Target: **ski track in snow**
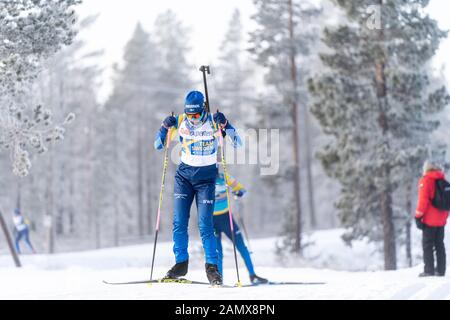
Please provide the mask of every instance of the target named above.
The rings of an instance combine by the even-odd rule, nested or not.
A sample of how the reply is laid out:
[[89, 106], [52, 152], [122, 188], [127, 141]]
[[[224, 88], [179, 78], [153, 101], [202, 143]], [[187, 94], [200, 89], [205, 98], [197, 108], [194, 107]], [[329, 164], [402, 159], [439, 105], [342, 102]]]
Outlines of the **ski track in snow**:
[[425, 287], [425, 284], [414, 284], [404, 288], [397, 293], [395, 295], [390, 298], [393, 300], [404, 300], [409, 299], [419, 291]]
[[[298, 263], [302, 267], [293, 267], [293, 263], [288, 263], [289, 267], [283, 267], [274, 253], [274, 238], [268, 239], [256, 239], [252, 241], [253, 257], [257, 274], [275, 281], [325, 282], [323, 285], [305, 285], [265, 286], [238, 288], [211, 288], [205, 285], [165, 284], [107, 285], [101, 281], [128, 281], [148, 279], [150, 272], [150, 255], [152, 244], [89, 251], [50, 255], [25, 255], [20, 257], [24, 267], [19, 269], [13, 267], [11, 256], [5, 255], [0, 256], [0, 299], [127, 299], [176, 300], [183, 299], [206, 300], [216, 299], [221, 300], [239, 299], [282, 300], [375, 299], [397, 300], [416, 299], [450, 299], [450, 279], [446, 277], [418, 278], [417, 275], [423, 270], [421, 265], [411, 268], [394, 271], [361, 271], [355, 272], [308, 266], [305, 262]], [[333, 265], [344, 266], [348, 264], [353, 268], [364, 259], [360, 257], [352, 257], [362, 252], [363, 257], [367, 257], [367, 248], [350, 250], [340, 245], [339, 240], [331, 241], [340, 233], [335, 231], [327, 232], [316, 238], [324, 241], [316, 241], [314, 250], [309, 255], [316, 257], [320, 255], [320, 259], [314, 260], [320, 265]], [[189, 274], [185, 277], [192, 280], [206, 281], [202, 255], [198, 242], [192, 241], [190, 246], [191, 254]], [[172, 243], [159, 243], [155, 266], [154, 279], [163, 276], [173, 263]], [[232, 251], [229, 244], [225, 243], [224, 284], [233, 285], [237, 282]], [[241, 281], [244, 285], [249, 282], [243, 262], [239, 261]], [[372, 266], [375, 262], [366, 259], [365, 263]]]

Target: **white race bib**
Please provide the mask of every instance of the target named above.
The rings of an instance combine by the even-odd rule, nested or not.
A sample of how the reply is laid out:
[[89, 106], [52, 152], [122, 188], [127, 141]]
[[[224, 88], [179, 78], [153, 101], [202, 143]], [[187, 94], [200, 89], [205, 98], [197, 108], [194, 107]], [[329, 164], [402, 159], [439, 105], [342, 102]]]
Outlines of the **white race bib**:
[[209, 117], [202, 126], [197, 128], [194, 128], [188, 124], [187, 119], [184, 119], [181, 123], [178, 129], [182, 146], [181, 153], [181, 161], [189, 166], [200, 167], [216, 164], [217, 160], [217, 142], [214, 136], [214, 127]]

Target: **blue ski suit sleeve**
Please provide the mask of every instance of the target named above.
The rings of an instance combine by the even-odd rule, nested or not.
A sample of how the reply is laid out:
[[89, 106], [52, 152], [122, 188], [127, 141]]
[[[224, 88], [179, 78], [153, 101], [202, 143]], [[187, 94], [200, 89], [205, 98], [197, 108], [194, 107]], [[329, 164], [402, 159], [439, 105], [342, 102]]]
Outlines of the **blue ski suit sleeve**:
[[235, 128], [227, 121], [225, 128], [226, 135], [228, 135], [232, 143], [234, 148], [241, 147], [242, 145], [242, 141]]
[[155, 138], [154, 144], [154, 148], [157, 150], [159, 150], [163, 149], [165, 140], [168, 132], [168, 129], [163, 126], [161, 126]]
[[[160, 150], [164, 148], [165, 139], [167, 138], [168, 129], [162, 125], [161, 126], [156, 135], [154, 143], [154, 147], [156, 150]], [[177, 117], [177, 122], [174, 127], [177, 129], [178, 129], [179, 116], [177, 114], [176, 119]]]

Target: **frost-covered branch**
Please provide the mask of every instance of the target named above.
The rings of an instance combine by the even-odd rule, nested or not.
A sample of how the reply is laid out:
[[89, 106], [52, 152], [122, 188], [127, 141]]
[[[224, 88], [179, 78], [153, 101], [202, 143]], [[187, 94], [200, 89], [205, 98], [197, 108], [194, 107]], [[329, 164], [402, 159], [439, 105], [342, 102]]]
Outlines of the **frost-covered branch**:
[[[62, 139], [64, 132], [63, 125], [53, 125], [51, 112], [40, 106], [32, 106], [29, 101], [25, 101], [27, 90], [40, 71], [42, 62], [58, 51], [64, 45], [70, 45], [75, 35], [73, 25], [75, 21], [75, 13], [72, 7], [81, 2], [78, 0], [8, 0], [0, 2], [0, 128], [0, 147], [10, 150], [14, 173], [21, 176], [26, 175], [31, 165], [29, 152], [34, 151], [40, 153], [46, 150], [45, 143]], [[68, 120], [73, 119], [73, 115], [69, 115]]]

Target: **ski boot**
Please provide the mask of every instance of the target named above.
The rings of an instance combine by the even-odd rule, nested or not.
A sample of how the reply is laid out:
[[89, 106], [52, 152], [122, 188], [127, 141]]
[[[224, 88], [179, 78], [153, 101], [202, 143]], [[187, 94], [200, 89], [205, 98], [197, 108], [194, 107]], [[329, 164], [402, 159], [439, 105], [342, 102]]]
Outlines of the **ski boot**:
[[250, 275], [250, 280], [253, 286], [254, 285], [267, 284], [269, 281], [267, 279], [260, 277], [255, 274], [256, 275]]
[[187, 261], [179, 263], [177, 263], [167, 272], [165, 277], [161, 280], [172, 279], [178, 279], [178, 278], [186, 275], [188, 271], [188, 259]]
[[223, 283], [222, 278], [219, 272], [218, 273], [218, 269], [217, 265], [206, 263], [205, 266], [207, 278], [211, 285], [216, 286], [221, 286]]

